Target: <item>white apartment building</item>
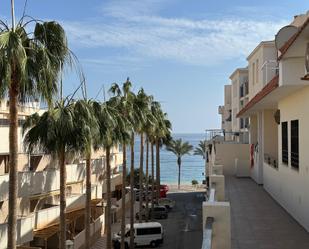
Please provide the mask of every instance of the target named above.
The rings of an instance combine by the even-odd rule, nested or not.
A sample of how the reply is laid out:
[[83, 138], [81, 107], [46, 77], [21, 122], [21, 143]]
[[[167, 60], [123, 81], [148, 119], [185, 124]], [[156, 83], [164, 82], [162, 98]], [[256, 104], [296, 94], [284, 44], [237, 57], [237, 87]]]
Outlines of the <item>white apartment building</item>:
[[[19, 148], [18, 183], [18, 211], [17, 234], [17, 244], [20, 246], [29, 246], [43, 248], [57, 248], [58, 242], [59, 221], [60, 211], [59, 204], [60, 184], [58, 164], [51, 156], [42, 154], [28, 154], [24, 149], [22, 142], [21, 126], [26, 117], [36, 112], [40, 112], [39, 103], [35, 102], [24, 105], [19, 107]], [[67, 173], [67, 208], [68, 230], [67, 238], [73, 241], [75, 249], [83, 248], [84, 240], [84, 227], [85, 189], [85, 163], [83, 159], [75, 158], [67, 161], [66, 169]], [[9, 168], [8, 130], [9, 126], [9, 114], [7, 101], [3, 100], [0, 105], [0, 134], [1, 138], [0, 149], [0, 249], [5, 249], [7, 245], [7, 231]], [[104, 213], [103, 209], [104, 197], [106, 190], [104, 175], [105, 166], [104, 151], [98, 151], [93, 153], [92, 162], [92, 200], [91, 204], [92, 208], [92, 237], [100, 236], [101, 230], [104, 223]], [[119, 167], [122, 163], [122, 155], [117, 148], [112, 149], [112, 173], [111, 188], [113, 192], [113, 213], [115, 217], [119, 214], [122, 178]]]
[[309, 155], [307, 151], [309, 144], [309, 136], [308, 132], [309, 122], [309, 28], [309, 13], [295, 17], [294, 21], [286, 27], [282, 28], [276, 36], [275, 42], [261, 42], [248, 58], [249, 82], [249, 101], [238, 114], [239, 118], [250, 117], [250, 140], [253, 164], [249, 165], [251, 177], [259, 184], [263, 184], [264, 188], [309, 232], [309, 194], [307, 190], [309, 186]]

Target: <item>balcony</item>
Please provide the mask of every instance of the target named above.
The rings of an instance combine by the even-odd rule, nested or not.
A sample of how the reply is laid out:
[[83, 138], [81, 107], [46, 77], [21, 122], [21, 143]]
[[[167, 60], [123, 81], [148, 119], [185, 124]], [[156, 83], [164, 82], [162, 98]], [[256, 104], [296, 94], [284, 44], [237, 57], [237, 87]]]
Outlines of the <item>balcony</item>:
[[[16, 241], [17, 239], [17, 245], [20, 245], [29, 242], [33, 240], [33, 221], [34, 223], [33, 215], [31, 215], [31, 216], [19, 218], [17, 221], [17, 236]], [[5, 224], [0, 224], [0, 249], [6, 249], [7, 247], [7, 223], [3, 223]]]
[[[43, 209], [35, 212], [34, 215], [34, 221], [33, 228], [38, 230], [54, 224], [59, 222], [60, 211], [60, 207], [58, 206], [54, 206], [54, 207]], [[78, 195], [67, 198], [67, 212], [71, 212], [70, 211], [84, 208], [85, 204], [85, 195]]]
[[233, 176], [226, 176], [226, 195], [231, 204], [231, 229], [232, 235], [231, 240], [232, 244], [231, 249], [252, 248], [270, 248], [274, 249], [291, 248], [305, 249], [309, 247], [309, 236], [305, 229], [298, 224], [286, 211], [261, 187], [255, 183], [252, 179], [246, 178], [237, 178]]
[[[60, 189], [60, 174], [59, 170], [47, 170], [49, 171], [27, 172], [19, 172], [18, 189], [19, 197], [23, 197], [37, 195], [52, 192]], [[71, 164], [66, 166], [67, 174], [67, 184], [79, 182], [83, 181], [85, 177], [85, 169], [82, 165]]]

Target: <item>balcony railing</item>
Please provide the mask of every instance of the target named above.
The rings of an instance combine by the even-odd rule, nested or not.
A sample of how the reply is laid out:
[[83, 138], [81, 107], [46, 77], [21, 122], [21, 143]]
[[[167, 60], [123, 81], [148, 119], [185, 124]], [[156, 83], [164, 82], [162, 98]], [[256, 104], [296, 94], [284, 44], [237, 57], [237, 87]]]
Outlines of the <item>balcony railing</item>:
[[270, 166], [271, 166], [276, 169], [278, 169], [278, 159], [273, 157], [270, 155], [265, 153], [264, 156], [264, 162]]
[[[29, 242], [33, 240], [33, 218], [34, 220], [33, 214], [29, 216], [20, 218], [17, 221], [17, 236], [16, 240], [18, 245], [20, 245]], [[0, 249], [6, 249], [7, 247], [7, 233], [8, 225], [9, 224], [5, 223], [4, 224], [0, 224]]]

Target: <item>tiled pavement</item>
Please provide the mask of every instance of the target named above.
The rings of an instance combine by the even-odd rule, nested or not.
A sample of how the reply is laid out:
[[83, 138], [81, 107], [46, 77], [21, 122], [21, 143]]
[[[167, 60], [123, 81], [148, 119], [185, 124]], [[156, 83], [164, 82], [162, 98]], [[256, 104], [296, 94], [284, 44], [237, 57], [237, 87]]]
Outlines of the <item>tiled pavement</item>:
[[262, 187], [258, 185], [252, 180], [248, 178], [236, 178], [229, 175], [226, 179], [226, 196], [231, 204], [231, 219], [232, 249], [309, 249], [309, 233], [292, 218]]

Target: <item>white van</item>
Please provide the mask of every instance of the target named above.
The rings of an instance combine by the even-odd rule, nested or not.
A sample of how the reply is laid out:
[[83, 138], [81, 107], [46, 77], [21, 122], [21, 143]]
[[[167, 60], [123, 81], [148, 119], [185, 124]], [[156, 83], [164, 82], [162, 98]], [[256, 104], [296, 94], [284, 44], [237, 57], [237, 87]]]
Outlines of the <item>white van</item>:
[[[134, 226], [134, 244], [137, 246], [145, 246], [149, 245], [152, 247], [156, 247], [163, 243], [163, 237], [164, 233], [163, 228], [161, 224], [157, 222], [149, 222], [147, 223], [135, 223]], [[114, 247], [115, 249], [120, 248], [121, 235], [120, 231], [119, 233], [114, 235], [113, 241]], [[126, 248], [129, 248], [130, 238], [130, 224], [126, 225], [126, 233], [125, 238]]]

